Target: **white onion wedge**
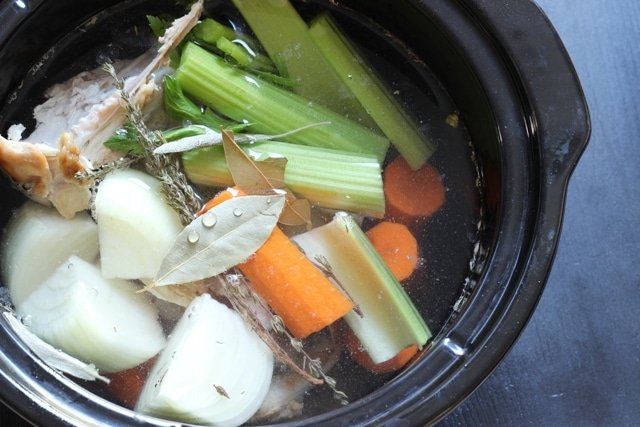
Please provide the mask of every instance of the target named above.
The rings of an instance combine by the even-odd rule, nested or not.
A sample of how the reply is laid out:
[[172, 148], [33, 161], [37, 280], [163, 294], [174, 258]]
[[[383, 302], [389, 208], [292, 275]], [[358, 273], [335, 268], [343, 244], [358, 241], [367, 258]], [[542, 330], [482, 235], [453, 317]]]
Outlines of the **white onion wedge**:
[[55, 210], [33, 202], [27, 202], [14, 214], [3, 240], [2, 266], [3, 280], [9, 291], [13, 304], [18, 308], [32, 291], [46, 279], [64, 262], [73, 254], [92, 262], [98, 254], [98, 227], [87, 214], [81, 213], [70, 219], [65, 219]]
[[94, 364], [101, 372], [109, 373], [131, 368], [140, 364], [157, 354], [166, 343], [155, 306], [142, 294], [136, 292], [137, 288], [133, 283], [118, 279], [103, 279], [99, 267], [73, 256], [63, 264], [46, 280], [16, 309], [31, 331], [46, 342], [83, 361]]
[[255, 413], [263, 402], [270, 385], [273, 372], [273, 353], [245, 323], [237, 313], [211, 298], [207, 293], [196, 298], [187, 308], [171, 335], [169, 341], [152, 370], [136, 405], [136, 411], [147, 414], [185, 422], [232, 427], [241, 425]]
[[99, 380], [109, 384], [109, 378], [102, 376], [93, 364], [88, 364], [77, 359], [43, 341], [29, 329], [19, 320], [15, 316], [12, 312], [6, 311], [1, 314], [12, 329], [30, 350], [51, 368], [72, 376], [78, 378], [90, 381]]
[[183, 227], [177, 214], [166, 202], [161, 192], [161, 183], [156, 179], [142, 172], [134, 170], [121, 170], [108, 175], [99, 186], [95, 202], [96, 219], [98, 224], [102, 272], [105, 277], [113, 278], [136, 279], [151, 278], [155, 276], [163, 259], [173, 244], [177, 235], [182, 231]]

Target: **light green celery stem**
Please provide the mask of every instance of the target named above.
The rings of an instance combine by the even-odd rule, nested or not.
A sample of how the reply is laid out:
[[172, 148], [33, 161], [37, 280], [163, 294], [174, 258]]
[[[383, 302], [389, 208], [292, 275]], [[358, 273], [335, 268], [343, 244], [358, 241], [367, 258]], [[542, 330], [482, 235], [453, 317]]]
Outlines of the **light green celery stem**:
[[[274, 157], [285, 157], [287, 161], [284, 179], [286, 186], [296, 195], [322, 207], [353, 212], [376, 217], [383, 217], [385, 210], [385, 204], [380, 164], [373, 156], [357, 154], [328, 149], [304, 146], [274, 141], [264, 141], [242, 146], [245, 151], [253, 157], [262, 157], [266, 155]], [[223, 187], [232, 186], [234, 183], [226, 163], [222, 146], [214, 146], [184, 153], [182, 157], [186, 174], [191, 181], [199, 184]]]
[[421, 349], [432, 335], [426, 323], [411, 300], [366, 236], [350, 215], [343, 212], [335, 215], [333, 220], [329, 223], [293, 237], [292, 239], [310, 259], [324, 259], [328, 264], [333, 275], [359, 308], [361, 315], [353, 311], [343, 317], [375, 363], [381, 363], [392, 358], [406, 347], [415, 344]]
[[[259, 73], [258, 77], [269, 73], [269, 77], [273, 80], [284, 80], [288, 82], [288, 80], [274, 73], [277, 71], [275, 67], [266, 55], [255, 55], [244, 45], [228, 39], [224, 37], [219, 37], [215, 45], [222, 53], [232, 58], [241, 66], [255, 73]], [[289, 84], [289, 86], [293, 86], [293, 84]]]
[[200, 100], [211, 108], [236, 121], [253, 123], [251, 128], [254, 132], [268, 134], [278, 134], [311, 125], [327, 122], [328, 124], [311, 127], [292, 134], [286, 137], [286, 141], [307, 145], [363, 153], [372, 154], [382, 163], [390, 142], [384, 137], [328, 109], [312, 103], [299, 96], [228, 65], [224, 60], [192, 43], [188, 43], [182, 52], [181, 63], [176, 72], [176, 78], [185, 93]]
[[218, 22], [211, 18], [207, 18], [198, 23], [193, 29], [192, 32], [193, 37], [194, 37], [212, 45], [214, 45], [220, 37], [224, 37], [228, 39], [233, 39], [236, 37], [236, 33], [233, 29]]
[[294, 91], [305, 98], [331, 109], [372, 129], [377, 129], [373, 121], [366, 111], [341, 80], [310, 38], [307, 25], [288, 0], [232, 0], [274, 63], [285, 68], [285, 74], [295, 82]]
[[232, 42], [228, 39], [224, 37], [220, 37], [216, 42], [216, 47], [226, 54], [230, 56], [239, 64], [244, 66], [248, 66], [253, 62], [251, 57], [244, 48]]
[[195, 41], [200, 44], [204, 44], [207, 49], [214, 46], [237, 61], [240, 65], [254, 69], [274, 73], [278, 71], [275, 66], [267, 56], [260, 51], [258, 42], [250, 36], [236, 31], [232, 28], [224, 25], [211, 18], [206, 18], [195, 26], [191, 33]]
[[433, 145], [403, 108], [385, 84], [381, 81], [352, 44], [344, 35], [329, 15], [325, 13], [317, 17], [311, 24], [309, 33], [325, 57], [329, 61], [343, 81], [367, 110], [379, 127], [390, 140], [412, 169], [417, 170], [425, 163], [434, 151]]
[[237, 31], [230, 27], [220, 23], [211, 18], [206, 18], [197, 24], [194, 28], [191, 33], [195, 39], [214, 46], [220, 38], [225, 38], [233, 42], [245, 45], [248, 53], [255, 55], [259, 55], [258, 48], [259, 50], [259, 42], [246, 34]]

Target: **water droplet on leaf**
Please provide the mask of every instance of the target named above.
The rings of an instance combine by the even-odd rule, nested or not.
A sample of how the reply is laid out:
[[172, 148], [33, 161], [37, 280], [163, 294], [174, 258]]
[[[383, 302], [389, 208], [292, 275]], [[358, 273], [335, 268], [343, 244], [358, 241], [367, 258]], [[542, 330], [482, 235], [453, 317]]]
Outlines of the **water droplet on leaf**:
[[211, 228], [215, 225], [217, 221], [217, 217], [214, 213], [210, 212], [208, 212], [203, 215], [202, 220], [202, 225], [206, 228]]
[[200, 237], [198, 233], [196, 231], [192, 231], [188, 234], [187, 238], [190, 243], [194, 244], [198, 242]]

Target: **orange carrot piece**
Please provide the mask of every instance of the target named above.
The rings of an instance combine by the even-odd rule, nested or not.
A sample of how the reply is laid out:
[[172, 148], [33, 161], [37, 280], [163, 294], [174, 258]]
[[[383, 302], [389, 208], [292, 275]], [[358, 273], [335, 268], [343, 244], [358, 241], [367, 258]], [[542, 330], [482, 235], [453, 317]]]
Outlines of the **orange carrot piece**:
[[235, 188], [229, 188], [216, 194], [215, 197], [207, 201], [202, 207], [199, 212], [196, 213], [197, 217], [202, 215], [211, 209], [225, 201], [242, 194], [239, 189]]
[[128, 408], [133, 408], [135, 405], [141, 392], [150, 370], [156, 358], [153, 358], [135, 367], [125, 370], [113, 373], [107, 375], [110, 380], [107, 388], [114, 398]]
[[399, 157], [386, 166], [383, 177], [387, 217], [402, 220], [412, 220], [418, 218], [428, 218], [438, 211], [445, 202], [445, 191], [440, 174], [436, 168], [427, 163], [417, 171], [412, 170], [403, 158]]
[[403, 224], [385, 221], [379, 223], [367, 231], [366, 234], [374, 247], [381, 256], [398, 281], [402, 281], [408, 278], [414, 271], [418, 263], [418, 245], [416, 239], [408, 228]]
[[409, 346], [397, 353], [393, 358], [377, 364], [373, 362], [370, 356], [360, 343], [358, 339], [352, 331], [348, 329], [344, 332], [343, 338], [345, 347], [352, 358], [358, 364], [371, 372], [378, 374], [384, 374], [397, 371], [403, 368], [418, 352], [418, 347], [414, 345]]
[[[334, 286], [318, 268], [314, 266], [277, 226], [270, 236], [249, 260], [237, 266], [251, 283], [257, 293], [264, 298], [274, 312], [282, 318], [286, 326], [295, 337], [303, 338], [326, 327], [342, 317], [353, 308], [353, 304], [339, 289]], [[237, 195], [230, 189], [220, 193], [204, 206], [210, 208]]]

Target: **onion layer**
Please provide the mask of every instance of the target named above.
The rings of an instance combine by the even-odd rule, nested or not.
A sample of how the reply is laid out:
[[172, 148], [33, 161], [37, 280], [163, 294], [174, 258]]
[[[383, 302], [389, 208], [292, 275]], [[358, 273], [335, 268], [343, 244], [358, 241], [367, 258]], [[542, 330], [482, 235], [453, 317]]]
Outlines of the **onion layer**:
[[166, 342], [158, 317], [157, 309], [143, 294], [137, 293], [137, 287], [132, 283], [124, 280], [103, 278], [98, 267], [72, 255], [17, 308], [17, 312], [31, 331], [48, 343], [81, 360], [93, 364], [101, 371], [107, 373], [132, 368], [154, 356], [163, 348]]
[[273, 372], [273, 353], [245, 323], [237, 313], [211, 298], [207, 293], [193, 300], [171, 334], [169, 341], [151, 372], [136, 406], [136, 410], [143, 413], [186, 422], [235, 427], [247, 421], [260, 407], [269, 388]]
[[53, 209], [28, 201], [14, 215], [7, 229], [3, 244], [2, 264], [3, 280], [9, 291], [13, 304], [18, 308], [26, 298], [64, 262], [73, 254], [92, 262], [98, 254], [98, 230], [96, 225], [86, 213], [79, 213], [72, 219], [65, 219]]

